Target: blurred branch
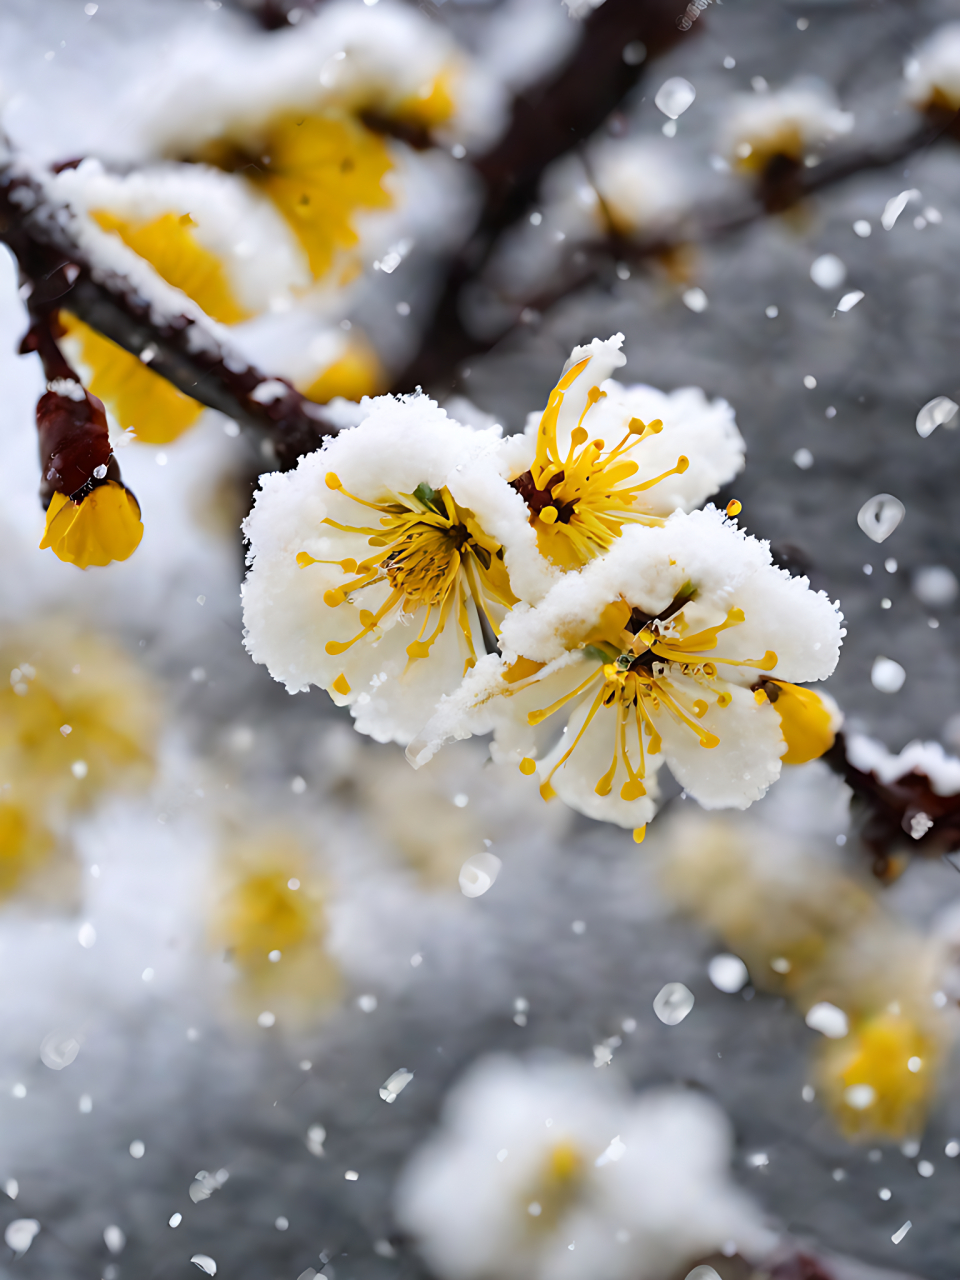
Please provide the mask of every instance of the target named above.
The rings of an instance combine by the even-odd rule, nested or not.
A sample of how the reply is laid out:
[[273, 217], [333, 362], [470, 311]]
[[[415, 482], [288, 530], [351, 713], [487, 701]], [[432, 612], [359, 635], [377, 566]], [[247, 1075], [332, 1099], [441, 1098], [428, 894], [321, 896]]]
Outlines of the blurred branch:
[[304, 15], [315, 12], [322, 4], [324, 0], [228, 0], [230, 6], [250, 15], [267, 30], [275, 30], [297, 25]]
[[319, 447], [324, 436], [336, 433], [322, 409], [308, 401], [288, 383], [261, 373], [221, 341], [212, 329], [184, 315], [159, 315], [156, 305], [136, 293], [124, 277], [95, 269], [71, 238], [55, 211], [45, 204], [40, 186], [8, 164], [0, 173], [0, 238], [16, 256], [30, 313], [34, 322], [63, 307], [140, 360], [184, 393], [263, 435], [267, 460], [285, 468], [295, 465], [298, 457]]
[[463, 285], [481, 273], [498, 233], [517, 219], [535, 198], [542, 174], [553, 161], [595, 132], [636, 84], [643, 65], [625, 62], [623, 49], [638, 41], [645, 46], [647, 58], [655, 57], [681, 38], [676, 22], [686, 8], [683, 0], [607, 0], [583, 22], [583, 37], [572, 58], [552, 80], [525, 91], [515, 100], [511, 125], [497, 146], [473, 162], [486, 187], [484, 209], [474, 235], [450, 266], [447, 279], [416, 356], [395, 383], [398, 390], [450, 380], [463, 357], [485, 348], [464, 327], [458, 303]]
[[[780, 212], [855, 175], [892, 166], [931, 146], [945, 135], [957, 132], [957, 113], [931, 112], [911, 131], [892, 140], [837, 154], [810, 168], [778, 156], [755, 186], [733, 199], [693, 211], [668, 230], [645, 237], [628, 238], [611, 233], [604, 238], [572, 244], [566, 260], [558, 266], [549, 289], [533, 295], [495, 295], [505, 312], [518, 318], [524, 310], [544, 313], [576, 290], [612, 274], [617, 261], [635, 265], [668, 256], [685, 247], [708, 243], [738, 232], [766, 216]], [[473, 265], [464, 260], [455, 265], [424, 347], [397, 386], [408, 387], [415, 382], [449, 384], [455, 380], [457, 364], [468, 357], [488, 351], [510, 333], [508, 326], [486, 337], [470, 333], [461, 315], [462, 287], [479, 276], [490, 257], [493, 245], [488, 239]], [[532, 199], [536, 192], [525, 192]]]
[[960, 849], [960, 795], [937, 795], [925, 773], [914, 771], [888, 783], [883, 782], [872, 772], [863, 772], [848, 761], [844, 736], [839, 733], [833, 746], [823, 759], [847, 784], [853, 792], [852, 814], [859, 825], [859, 838], [873, 859], [872, 873], [889, 884], [903, 872], [912, 853], [928, 857], [941, 857]]

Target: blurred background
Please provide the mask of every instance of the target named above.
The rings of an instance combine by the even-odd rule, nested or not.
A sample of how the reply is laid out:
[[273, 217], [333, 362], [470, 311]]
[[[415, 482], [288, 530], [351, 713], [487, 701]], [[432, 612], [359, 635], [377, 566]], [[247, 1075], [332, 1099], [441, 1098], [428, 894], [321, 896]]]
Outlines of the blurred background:
[[[840, 1280], [884, 1272], [946, 1280], [956, 1274], [960, 1180], [960, 875], [950, 861], [903, 838], [882, 881], [843, 777], [822, 762], [793, 768], [748, 814], [706, 814], [678, 793], [665, 805], [644, 842], [541, 801], [529, 779], [489, 764], [483, 742], [459, 743], [414, 774], [399, 749], [362, 739], [320, 690], [290, 697], [242, 649], [243, 519], [259, 474], [276, 463], [271, 439], [190, 398], [66, 312], [68, 354], [109, 409], [113, 443], [144, 514], [145, 538], [131, 560], [83, 572], [44, 551], [34, 406], [46, 383], [37, 356], [19, 356], [31, 286], [0, 248], [0, 653], [0, 1275], [157, 1279], [203, 1273], [245, 1280], [533, 1279], [735, 1279]], [[747, 470], [715, 500], [743, 502], [742, 524], [843, 607], [849, 632], [830, 689], [856, 734], [895, 754], [917, 739], [960, 752], [957, 342], [960, 337], [960, 41], [954, 0], [439, 0], [242, 0], [1, 0], [0, 109], [9, 151], [74, 218], [77, 243], [156, 307], [199, 308], [243, 357], [346, 426], [360, 396], [425, 389], [461, 421], [518, 431], [541, 408], [574, 344], [624, 333], [624, 381], [729, 400], [747, 446]], [[948, 817], [960, 785], [947, 761], [935, 790]]]

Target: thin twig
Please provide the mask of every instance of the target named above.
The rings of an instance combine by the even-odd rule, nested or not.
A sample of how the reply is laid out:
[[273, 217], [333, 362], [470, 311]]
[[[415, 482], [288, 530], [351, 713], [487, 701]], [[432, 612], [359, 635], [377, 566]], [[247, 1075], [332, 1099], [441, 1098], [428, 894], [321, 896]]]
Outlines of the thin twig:
[[465, 328], [459, 310], [462, 288], [481, 274], [499, 233], [518, 219], [534, 200], [544, 169], [578, 142], [592, 135], [620, 104], [639, 79], [644, 63], [625, 60], [624, 49], [638, 42], [646, 47], [647, 59], [657, 56], [682, 37], [676, 22], [685, 9], [684, 0], [608, 0], [583, 22], [583, 36], [572, 58], [554, 78], [523, 93], [515, 101], [511, 125], [495, 148], [474, 160], [474, 167], [486, 185], [484, 208], [476, 232], [449, 266], [446, 282], [415, 357], [395, 381], [395, 389], [449, 384], [459, 363], [469, 354], [485, 349]]

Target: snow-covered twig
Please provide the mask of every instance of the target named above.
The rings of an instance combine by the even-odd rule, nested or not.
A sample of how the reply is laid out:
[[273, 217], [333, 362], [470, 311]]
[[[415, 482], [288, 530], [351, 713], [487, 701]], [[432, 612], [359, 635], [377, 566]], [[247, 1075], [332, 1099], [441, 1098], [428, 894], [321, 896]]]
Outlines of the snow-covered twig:
[[0, 236], [17, 258], [31, 315], [36, 319], [62, 307], [136, 357], [187, 395], [263, 436], [266, 460], [282, 468], [294, 465], [300, 456], [319, 447], [323, 438], [336, 432], [322, 408], [309, 402], [289, 384], [259, 371], [223, 341], [212, 324], [205, 324], [200, 315], [186, 315], [169, 310], [162, 301], [145, 297], [126, 277], [88, 259], [70, 235], [70, 210], [52, 207], [45, 199], [41, 184], [18, 165], [10, 161], [0, 172]]

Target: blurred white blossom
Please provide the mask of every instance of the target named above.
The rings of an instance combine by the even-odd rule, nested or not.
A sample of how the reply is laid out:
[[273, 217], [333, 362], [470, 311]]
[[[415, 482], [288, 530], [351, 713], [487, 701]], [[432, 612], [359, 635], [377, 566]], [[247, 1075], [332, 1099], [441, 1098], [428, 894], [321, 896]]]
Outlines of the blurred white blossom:
[[734, 1185], [728, 1171], [731, 1149], [730, 1127], [723, 1113], [704, 1096], [679, 1089], [653, 1090], [638, 1096], [627, 1095], [611, 1076], [571, 1059], [519, 1060], [497, 1055], [478, 1062], [447, 1098], [439, 1130], [414, 1156], [400, 1178], [396, 1193], [398, 1221], [413, 1235], [430, 1267], [445, 1280], [466, 1280], [497, 1274], [513, 1280], [588, 1280], [649, 1280], [681, 1272], [690, 1262], [730, 1245], [747, 1258], [760, 1258], [776, 1243], [750, 1199]]

